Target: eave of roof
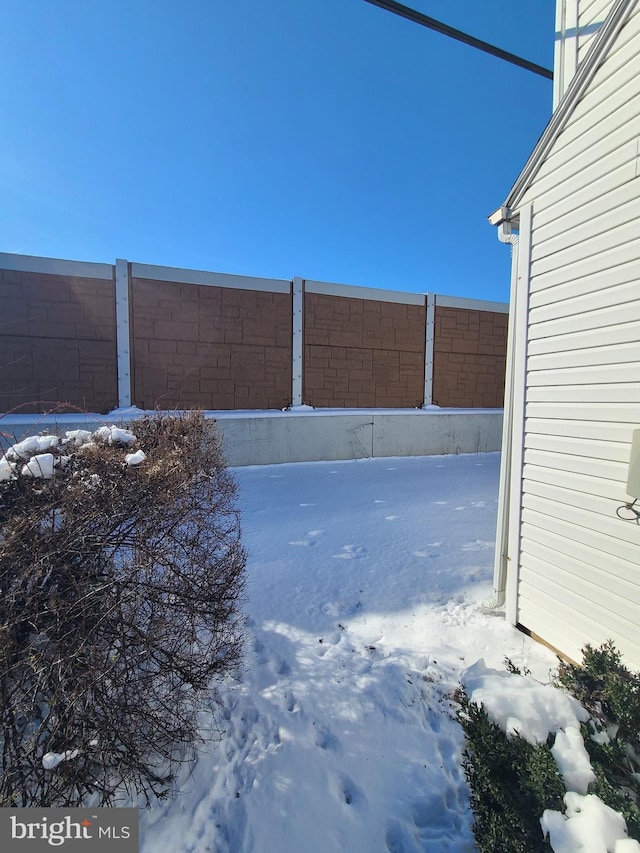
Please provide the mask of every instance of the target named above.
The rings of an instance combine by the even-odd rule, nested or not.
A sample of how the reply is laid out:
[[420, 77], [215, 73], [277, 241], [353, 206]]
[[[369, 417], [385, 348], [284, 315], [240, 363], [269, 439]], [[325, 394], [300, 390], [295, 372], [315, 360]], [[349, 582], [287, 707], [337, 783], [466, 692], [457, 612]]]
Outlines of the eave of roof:
[[511, 189], [503, 205], [488, 218], [491, 223], [497, 225], [506, 220], [517, 226], [517, 209], [525, 193], [556, 140], [565, 127], [576, 105], [583, 96], [593, 77], [627, 20], [632, 9], [640, 0], [616, 0], [586, 55], [584, 60], [580, 63], [576, 72], [523, 169]]

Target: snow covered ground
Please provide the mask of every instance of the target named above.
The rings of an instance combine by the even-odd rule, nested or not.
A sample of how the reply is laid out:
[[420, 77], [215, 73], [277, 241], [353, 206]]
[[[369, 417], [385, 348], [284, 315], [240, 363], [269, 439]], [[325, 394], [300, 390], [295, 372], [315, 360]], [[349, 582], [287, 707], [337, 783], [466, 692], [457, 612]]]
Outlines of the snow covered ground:
[[292, 853], [454, 851], [474, 851], [467, 789], [461, 768], [462, 736], [450, 703], [464, 670], [483, 657], [487, 666], [502, 669], [505, 655], [544, 681], [555, 665], [555, 656], [506, 624], [502, 616], [483, 613], [481, 605], [491, 594], [499, 454], [291, 464], [237, 469], [248, 563], [247, 656], [241, 681], [229, 685], [223, 711], [224, 739], [200, 757], [191, 774], [182, 780], [180, 798], [141, 814], [142, 853]]
[[[539, 822], [555, 853], [640, 853], [640, 843], [628, 838], [624, 819], [587, 791], [594, 776], [580, 726], [589, 716], [576, 700], [546, 683], [556, 661], [550, 652], [518, 633], [482, 603], [490, 597], [499, 455], [483, 455], [384, 459], [268, 466], [238, 469], [245, 536], [249, 551], [246, 664], [240, 678], [225, 685], [221, 708], [201, 721], [210, 746], [180, 781], [179, 797], [142, 814], [142, 853], [280, 853], [348, 851], [355, 853], [474, 850], [468, 796], [461, 768], [463, 737], [455, 716], [459, 686], [509, 734], [518, 733], [532, 743], [543, 743], [554, 733], [552, 753], [567, 789], [564, 813], [546, 809]], [[50, 451], [92, 439], [83, 430], [57, 435], [31, 436], [8, 449], [0, 461], [0, 482], [22, 477], [51, 479], [67, 457], [55, 458]], [[137, 440], [134, 433], [107, 425], [96, 433], [107, 443], [122, 447], [124, 464], [145, 465], [145, 452], [125, 453]], [[43, 766], [50, 770], [80, 754], [77, 748], [42, 756]], [[610, 734], [591, 725], [591, 738], [605, 743]], [[506, 672], [505, 656], [529, 676]]]

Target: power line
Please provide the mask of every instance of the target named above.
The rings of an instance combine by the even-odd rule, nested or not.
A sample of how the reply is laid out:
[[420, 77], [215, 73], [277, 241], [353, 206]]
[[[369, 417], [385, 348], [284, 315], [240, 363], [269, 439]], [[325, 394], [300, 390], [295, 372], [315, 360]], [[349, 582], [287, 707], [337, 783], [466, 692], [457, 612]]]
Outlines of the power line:
[[553, 79], [553, 72], [537, 64], [467, 34], [426, 15], [392, 0], [364, 0], [367, 2], [433, 30], [469, 45], [518, 66], [551, 80]]

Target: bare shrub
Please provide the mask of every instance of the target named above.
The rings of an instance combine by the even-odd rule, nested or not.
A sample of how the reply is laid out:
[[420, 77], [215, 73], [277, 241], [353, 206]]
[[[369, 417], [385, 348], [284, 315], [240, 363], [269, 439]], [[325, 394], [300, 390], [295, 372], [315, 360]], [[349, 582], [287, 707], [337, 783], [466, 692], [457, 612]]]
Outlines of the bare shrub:
[[[102, 437], [88, 440], [86, 434], [50, 443], [46, 453], [37, 447], [6, 454], [0, 485], [0, 724], [1, 750], [0, 806], [71, 806], [89, 802], [107, 806], [125, 794], [149, 800], [169, 794], [179, 763], [189, 759], [199, 738], [198, 716], [204, 704], [216, 698], [220, 680], [238, 665], [242, 641], [239, 608], [243, 591], [245, 556], [241, 541], [234, 482], [224, 464], [218, 436], [199, 412], [175, 416], [153, 416], [134, 422], [135, 444], [124, 434], [104, 429]], [[147, 456], [128, 458], [127, 454], [140, 450]]]

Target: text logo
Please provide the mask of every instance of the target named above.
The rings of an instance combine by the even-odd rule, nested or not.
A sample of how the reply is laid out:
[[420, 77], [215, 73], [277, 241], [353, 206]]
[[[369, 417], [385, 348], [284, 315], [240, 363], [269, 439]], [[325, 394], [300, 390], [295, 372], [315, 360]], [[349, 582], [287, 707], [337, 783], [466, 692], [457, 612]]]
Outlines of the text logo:
[[[109, 851], [113, 853], [139, 853], [139, 814], [136, 808], [99, 808], [95, 809], [79, 808], [8, 808], [0, 810], [0, 849], [25, 853], [61, 849], [70, 853], [90, 850], [97, 853]], [[92, 845], [88, 849], [87, 841]]]

